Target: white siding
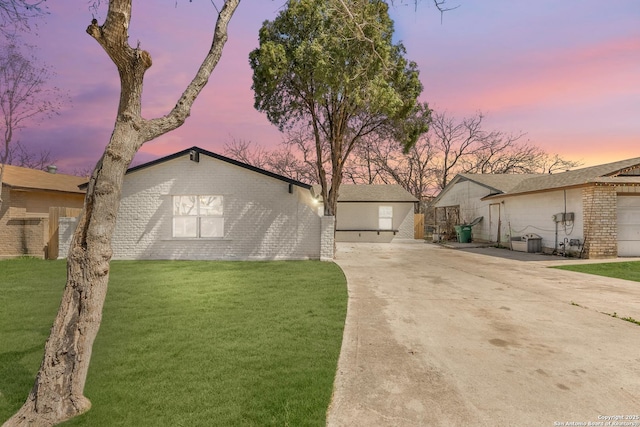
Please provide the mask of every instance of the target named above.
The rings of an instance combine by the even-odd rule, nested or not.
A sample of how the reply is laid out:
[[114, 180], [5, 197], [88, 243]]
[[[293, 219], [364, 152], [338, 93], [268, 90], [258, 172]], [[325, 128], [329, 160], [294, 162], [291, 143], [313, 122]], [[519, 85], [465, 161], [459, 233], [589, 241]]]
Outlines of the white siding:
[[[437, 203], [437, 207], [453, 206], [460, 205], [461, 222], [468, 223], [475, 218], [482, 216], [483, 220], [472, 229], [473, 239], [479, 241], [491, 241], [496, 239], [491, 234], [490, 205], [500, 203], [500, 239], [503, 244], [508, 244], [511, 237], [521, 236], [525, 234], [533, 233], [542, 237], [542, 247], [550, 250], [556, 247], [556, 243], [562, 243], [566, 240], [578, 239], [582, 245], [584, 241], [582, 193], [581, 189], [562, 190], [520, 195], [508, 197], [493, 197], [487, 200], [479, 200], [489, 194], [489, 189], [469, 181], [465, 181], [457, 184], [446, 193]], [[573, 223], [558, 223], [556, 238], [556, 224], [553, 220], [553, 215], [563, 212], [570, 212], [574, 213], [574, 219]], [[580, 252], [581, 246], [576, 246], [569, 248], [574, 252]]]
[[489, 207], [491, 203], [499, 203], [494, 200], [490, 201], [484, 201], [480, 199], [487, 196], [491, 193], [487, 188], [470, 181], [464, 181], [458, 183], [445, 194], [437, 203], [436, 207], [459, 206], [460, 217], [461, 223], [467, 224], [479, 217], [483, 217], [482, 221], [472, 228], [472, 236], [475, 241], [485, 241], [496, 240], [491, 238]]
[[[571, 190], [563, 190], [493, 199], [492, 203], [501, 202], [501, 226], [501, 242], [509, 243], [511, 237], [516, 237], [531, 233], [536, 234], [542, 237], [542, 247], [551, 250], [555, 248], [560, 249], [557, 245], [566, 241], [568, 251], [579, 252], [582, 247], [578, 246], [569, 247], [569, 240], [579, 240], [580, 244], [584, 243], [582, 189], [573, 189]], [[564, 212], [574, 213], [574, 222], [556, 223], [553, 219], [553, 215]]]
[[[198, 163], [191, 161], [187, 155], [126, 174], [113, 244], [114, 259], [320, 259], [320, 246], [321, 221], [309, 191], [293, 185], [293, 194], [289, 193], [289, 184], [280, 180], [203, 155]], [[172, 239], [172, 195], [222, 195], [224, 199], [224, 237], [220, 239]]]

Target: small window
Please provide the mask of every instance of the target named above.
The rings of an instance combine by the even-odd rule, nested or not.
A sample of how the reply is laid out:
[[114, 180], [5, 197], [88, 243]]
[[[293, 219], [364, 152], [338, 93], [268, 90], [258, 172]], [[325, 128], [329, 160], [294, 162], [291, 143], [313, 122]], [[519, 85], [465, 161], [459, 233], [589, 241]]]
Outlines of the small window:
[[173, 197], [173, 237], [182, 238], [219, 238], [224, 236], [223, 196], [205, 195], [182, 195]]
[[379, 206], [379, 229], [384, 230], [393, 230], [393, 206]]

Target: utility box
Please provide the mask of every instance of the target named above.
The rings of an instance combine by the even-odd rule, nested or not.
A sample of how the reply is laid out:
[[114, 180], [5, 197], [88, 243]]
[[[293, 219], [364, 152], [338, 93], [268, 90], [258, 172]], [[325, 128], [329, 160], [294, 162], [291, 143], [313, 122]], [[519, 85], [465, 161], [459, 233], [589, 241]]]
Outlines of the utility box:
[[511, 246], [512, 250], [517, 251], [523, 252], [534, 253], [542, 252], [541, 236], [531, 233], [523, 236], [511, 238]]
[[557, 223], [564, 222], [573, 222], [574, 220], [574, 213], [572, 212], [567, 212], [563, 213], [559, 213], [552, 216], [553, 221]]

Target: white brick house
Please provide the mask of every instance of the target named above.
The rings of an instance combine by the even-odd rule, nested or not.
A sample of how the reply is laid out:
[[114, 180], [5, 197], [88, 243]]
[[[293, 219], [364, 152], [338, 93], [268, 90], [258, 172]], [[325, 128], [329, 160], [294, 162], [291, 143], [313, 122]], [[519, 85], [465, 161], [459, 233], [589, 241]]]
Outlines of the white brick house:
[[124, 180], [122, 198], [112, 243], [114, 259], [203, 259], [254, 260], [333, 259], [333, 218], [319, 216], [316, 202], [311, 192], [311, 186], [199, 148], [193, 147], [163, 158], [129, 169]]

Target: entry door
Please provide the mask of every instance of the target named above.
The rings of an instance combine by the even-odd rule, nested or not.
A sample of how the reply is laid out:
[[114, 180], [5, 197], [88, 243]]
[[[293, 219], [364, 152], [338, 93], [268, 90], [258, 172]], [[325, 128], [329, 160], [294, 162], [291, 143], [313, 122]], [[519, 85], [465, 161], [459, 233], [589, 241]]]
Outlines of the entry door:
[[492, 204], [488, 207], [490, 207], [489, 217], [490, 221], [490, 242], [500, 242], [500, 204]]
[[640, 256], [640, 196], [617, 196], [617, 227], [618, 249], [618, 256]]

